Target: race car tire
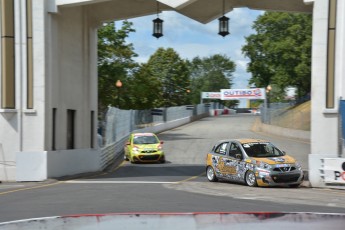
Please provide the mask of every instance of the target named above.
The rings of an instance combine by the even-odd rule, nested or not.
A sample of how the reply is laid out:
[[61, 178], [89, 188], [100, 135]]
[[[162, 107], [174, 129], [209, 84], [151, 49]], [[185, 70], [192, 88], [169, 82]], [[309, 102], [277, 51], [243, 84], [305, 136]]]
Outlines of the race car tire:
[[288, 186], [291, 188], [296, 188], [300, 186], [300, 184], [292, 184]]
[[218, 177], [217, 179], [214, 169], [212, 168], [214, 167], [208, 166], [206, 170], [207, 179], [211, 182], [216, 182], [218, 181]]
[[253, 171], [249, 170], [248, 170], [245, 175], [245, 181], [248, 186], [253, 187], [257, 187], [257, 183], [255, 175]]

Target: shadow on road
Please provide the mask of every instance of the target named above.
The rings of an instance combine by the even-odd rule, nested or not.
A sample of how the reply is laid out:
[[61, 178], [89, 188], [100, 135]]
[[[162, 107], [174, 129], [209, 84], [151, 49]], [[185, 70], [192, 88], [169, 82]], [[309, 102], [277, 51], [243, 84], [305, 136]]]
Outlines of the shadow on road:
[[205, 138], [201, 138], [189, 135], [182, 133], [162, 133], [158, 135], [160, 139], [160, 140], [165, 141], [172, 141], [189, 140], [194, 140], [203, 139]]
[[121, 166], [114, 169], [109, 169], [105, 172], [93, 173], [88, 173], [84, 174], [76, 175], [72, 177], [55, 178], [61, 181], [69, 180], [74, 179], [81, 179], [85, 180], [90, 179], [90, 180], [105, 179], [116, 179], [135, 178], [138, 180], [142, 180], [139, 178], [145, 178], [145, 180], [155, 180], [165, 178], [171, 178], [175, 177], [181, 179], [181, 178], [186, 179], [190, 177], [202, 175], [205, 171], [205, 165], [182, 165], [172, 164], [168, 162], [164, 164], [156, 163], [149, 164], [147, 163], [136, 164], [132, 164], [128, 162], [124, 162]]
[[115, 171], [99, 177], [97, 178], [122, 178], [139, 177], [137, 178], [146, 177], [189, 177], [199, 175], [205, 172], [205, 165], [176, 165], [167, 163], [165, 164], [138, 164], [124, 163], [126, 164], [119, 168]]

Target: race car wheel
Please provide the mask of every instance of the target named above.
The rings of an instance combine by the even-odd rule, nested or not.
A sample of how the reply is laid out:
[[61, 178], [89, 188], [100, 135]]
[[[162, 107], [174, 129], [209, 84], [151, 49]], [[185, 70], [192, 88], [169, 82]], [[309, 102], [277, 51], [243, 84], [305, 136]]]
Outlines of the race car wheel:
[[214, 182], [218, 181], [218, 180], [215, 174], [213, 167], [209, 166], [208, 166], [206, 171], [207, 177], [207, 178], [210, 182]]
[[299, 184], [293, 184], [288, 186], [291, 188], [297, 188], [301, 185]]
[[158, 161], [163, 164], [163, 163], [167, 162], [166, 161], [164, 156]]
[[253, 171], [248, 170], [245, 176], [245, 181], [248, 186], [252, 187], [256, 187], [257, 185], [257, 183], [255, 175]]
[[129, 159], [129, 160], [132, 164], [136, 164], [136, 161], [132, 158], [133, 159]]

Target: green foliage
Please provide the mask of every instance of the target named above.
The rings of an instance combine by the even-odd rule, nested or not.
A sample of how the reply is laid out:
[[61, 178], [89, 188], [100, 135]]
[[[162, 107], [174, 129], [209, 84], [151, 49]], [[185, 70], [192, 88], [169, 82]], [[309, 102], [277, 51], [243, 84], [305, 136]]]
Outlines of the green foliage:
[[188, 92], [190, 85], [189, 72], [187, 67], [185, 61], [181, 59], [177, 53], [171, 48], [163, 49], [165, 48], [159, 48], [149, 59], [146, 66], [147, 70], [146, 72], [151, 75], [150, 79], [155, 82], [156, 88], [151, 90], [158, 91], [154, 94], [157, 96], [155, 103], [156, 107], [163, 106], [175, 106], [182, 105], [188, 103]]
[[114, 22], [108, 23], [104, 23], [102, 27], [99, 28], [98, 33], [98, 88], [99, 108], [99, 112], [102, 113], [106, 110], [108, 106], [118, 106], [118, 103], [122, 104], [123, 98], [119, 97], [119, 93], [124, 89], [117, 89], [115, 85], [117, 80], [122, 80], [124, 87], [126, 84], [127, 76], [133, 72], [138, 66], [136, 62], [134, 62], [132, 58], [138, 56], [134, 51], [133, 44], [127, 44], [125, 40], [128, 37], [129, 33], [134, 31], [131, 27], [132, 23], [124, 21], [121, 28], [117, 31]]
[[137, 72], [129, 79], [127, 84], [129, 89], [127, 93], [126, 108], [131, 109], [135, 109], [140, 110], [161, 107], [162, 90], [161, 92], [162, 85], [160, 81], [152, 74], [148, 65], [149, 64], [142, 64]]
[[247, 44], [242, 47], [242, 51], [250, 60], [247, 70], [252, 73], [252, 77], [249, 83], [253, 84], [257, 87], [265, 87], [270, 84], [274, 84], [278, 87], [280, 92], [283, 92], [284, 88], [288, 86], [295, 86], [298, 90], [298, 96], [302, 96], [310, 92], [311, 82], [311, 49], [312, 27], [312, 15], [304, 14], [271, 12], [267, 12], [255, 21], [253, 27], [256, 33], [246, 37]]
[[[198, 57], [194, 58], [191, 62], [187, 62], [190, 71], [191, 77], [191, 97], [192, 103], [196, 104], [200, 103], [200, 98], [201, 92], [218, 92], [222, 89], [226, 89], [231, 88], [232, 84], [233, 74], [236, 66], [234, 62], [230, 60], [227, 56], [218, 54], [206, 58], [202, 58]], [[225, 102], [230, 105], [234, 103], [234, 101]]]
[[[151, 56], [147, 63], [139, 64], [132, 60], [138, 55], [134, 52], [133, 44], [127, 44], [126, 39], [133, 30], [130, 22], [124, 21], [121, 28], [117, 30], [114, 23], [106, 23], [98, 30], [98, 61], [99, 109], [100, 115], [104, 114], [108, 106], [120, 107], [122, 109], [136, 109], [140, 110], [161, 107], [175, 106], [200, 103], [200, 93], [204, 91], [207, 92], [218, 92], [224, 88], [230, 88], [232, 84], [232, 75], [235, 70], [235, 63], [227, 57], [223, 55], [216, 55], [206, 58], [195, 57], [192, 62], [181, 59], [179, 55], [171, 48], [158, 48], [156, 52]], [[121, 80], [122, 84], [121, 88], [116, 87], [117, 80]], [[235, 101], [224, 102], [229, 106], [238, 103]]]

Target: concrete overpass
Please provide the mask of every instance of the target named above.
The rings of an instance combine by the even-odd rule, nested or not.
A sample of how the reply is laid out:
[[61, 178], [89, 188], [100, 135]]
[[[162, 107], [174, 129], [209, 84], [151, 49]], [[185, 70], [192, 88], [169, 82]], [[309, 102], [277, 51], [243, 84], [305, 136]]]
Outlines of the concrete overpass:
[[[99, 169], [99, 149], [96, 143], [97, 111], [97, 28], [105, 21], [126, 19], [156, 13], [156, 0], [0, 0], [1, 30], [1, 44], [0, 48], [1, 60], [0, 70], [1, 76], [0, 98], [1, 102], [0, 115], [0, 181], [39, 181], [52, 177], [77, 173], [95, 171]], [[340, 0], [225, 0], [225, 13], [237, 7], [246, 7], [253, 9], [313, 13], [312, 96], [312, 151], [309, 159], [310, 179], [313, 186], [326, 186], [319, 172], [322, 158], [339, 158], [343, 150], [339, 129], [340, 125], [339, 112], [339, 99], [345, 96], [345, 83], [343, 79], [345, 72], [344, 60], [345, 50], [345, 2]], [[223, 15], [223, 0], [160, 0], [160, 10], [174, 10], [198, 22], [207, 23]]]

